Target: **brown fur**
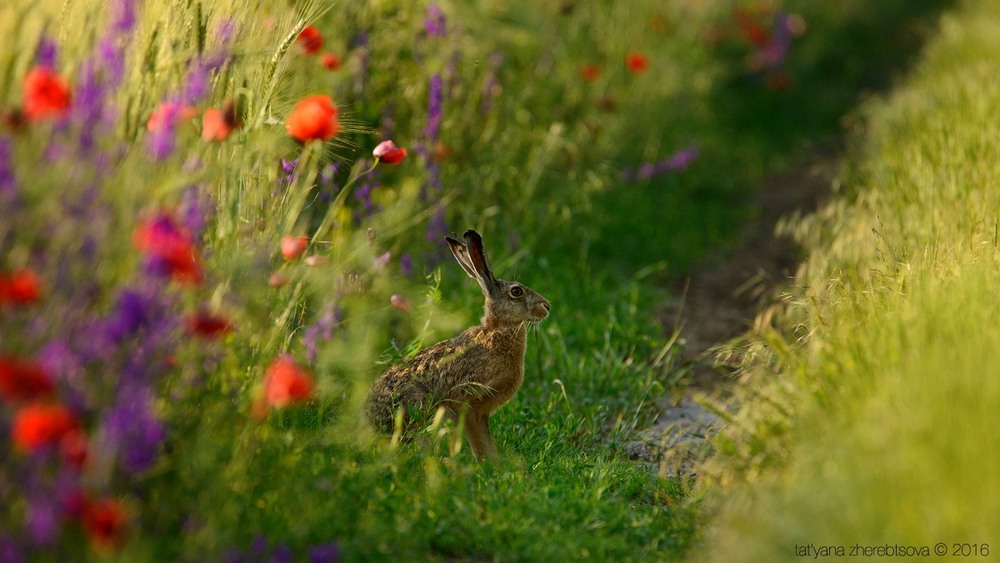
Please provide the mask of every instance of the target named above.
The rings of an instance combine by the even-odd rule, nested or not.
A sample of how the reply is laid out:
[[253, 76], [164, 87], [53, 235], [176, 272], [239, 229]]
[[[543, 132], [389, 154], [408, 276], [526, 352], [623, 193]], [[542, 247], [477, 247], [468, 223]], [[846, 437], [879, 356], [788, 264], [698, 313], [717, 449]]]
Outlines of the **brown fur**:
[[409, 426], [409, 409], [430, 413], [440, 406], [445, 406], [453, 417], [465, 415], [465, 431], [475, 457], [495, 459], [499, 456], [489, 428], [489, 414], [510, 399], [523, 381], [527, 323], [541, 320], [547, 316], [550, 305], [541, 295], [518, 283], [494, 279], [479, 234], [469, 229], [465, 234], [465, 244], [449, 237], [448, 241], [456, 259], [469, 275], [479, 282], [485, 297], [484, 315], [479, 326], [472, 327], [456, 337], [427, 348], [408, 361], [390, 368], [375, 381], [367, 399], [368, 418], [378, 430], [389, 433], [393, 432], [395, 416], [401, 414], [405, 427]]

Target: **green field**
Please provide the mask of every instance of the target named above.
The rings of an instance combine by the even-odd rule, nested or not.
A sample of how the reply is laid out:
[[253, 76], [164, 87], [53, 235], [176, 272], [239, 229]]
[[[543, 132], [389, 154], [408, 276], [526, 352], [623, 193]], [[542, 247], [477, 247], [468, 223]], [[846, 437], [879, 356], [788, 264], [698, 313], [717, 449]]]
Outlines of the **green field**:
[[[546, 2], [262, 2], [13, 0], [0, 11], [0, 247], [0, 503], [0, 560], [60, 561], [70, 559], [267, 561], [398, 560], [776, 560], [796, 558], [795, 545], [964, 542], [983, 550], [995, 515], [997, 460], [987, 423], [998, 392], [990, 376], [997, 234], [992, 79], [1000, 12], [988, 2], [903, 1]], [[657, 313], [699, 259], [732, 251], [744, 222], [754, 218], [753, 190], [763, 179], [820, 151], [843, 150], [847, 160], [834, 203], [796, 226], [808, 258], [773, 329], [749, 337], [740, 409], [699, 479], [666, 478], [630, 457], [628, 445], [656, 418], [657, 404], [686, 373], [674, 335]], [[375, 434], [361, 413], [367, 388], [389, 366], [477, 322], [483, 297], [450, 256], [442, 237], [469, 228], [481, 232], [498, 277], [522, 281], [552, 301], [550, 318], [529, 330], [523, 387], [491, 418], [501, 461], [476, 464], [457, 427], [435, 419], [401, 442]], [[371, 151], [387, 138], [408, 151], [400, 163], [375, 162]], [[278, 390], [276, 372], [310, 383]], [[329, 96], [331, 107], [300, 105], [311, 96]]]

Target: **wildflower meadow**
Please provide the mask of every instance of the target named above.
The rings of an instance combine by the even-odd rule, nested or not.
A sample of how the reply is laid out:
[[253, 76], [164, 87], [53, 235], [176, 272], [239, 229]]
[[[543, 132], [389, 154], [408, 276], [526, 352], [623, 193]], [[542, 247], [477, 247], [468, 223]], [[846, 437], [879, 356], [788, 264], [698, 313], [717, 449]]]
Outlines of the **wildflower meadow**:
[[[827, 322], [863, 308], [879, 275], [841, 275], [872, 267], [881, 238], [878, 200], [863, 197], [796, 225], [806, 253], [818, 258], [793, 281], [826, 292], [792, 291], [776, 325], [742, 342], [750, 390], [737, 393], [715, 455], [697, 475], [664, 474], [630, 447], [691, 373], [678, 331], [661, 313], [690, 269], [708, 255], [725, 255], [757, 214], [752, 191], [765, 178], [819, 152], [845, 152], [853, 191], [907, 174], [906, 157], [921, 151], [895, 142], [905, 116], [923, 111], [905, 93], [875, 106], [869, 99], [914, 68], [944, 68], [947, 55], [914, 64], [924, 40], [977, 24], [966, 12], [996, 14], [985, 2], [753, 0], [418, 2], [285, 0], [8, 0], [0, 9], [0, 497], [0, 561], [81, 561], [627, 560], [734, 559], [749, 521], [771, 542], [746, 551], [769, 561], [795, 558], [785, 544], [829, 531], [796, 523], [818, 517], [806, 508], [819, 456], [792, 428], [799, 419], [822, 435], [837, 369], [876, 364], [852, 331], [886, 322], [904, 327], [906, 312], [844, 325]], [[477, 462], [459, 421], [435, 409], [415, 428], [375, 428], [365, 414], [365, 399], [379, 374], [478, 323], [484, 296], [444, 237], [480, 232], [495, 275], [545, 294], [545, 310], [527, 332], [523, 384], [490, 418], [498, 456]], [[995, 249], [994, 220], [963, 222], [979, 246]], [[831, 474], [860, 496], [879, 487], [849, 480], [866, 466]], [[864, 445], [865, 427], [847, 413], [840, 427]], [[935, 281], [929, 278], [914, 294], [934, 306]], [[860, 404], [866, 380], [861, 375], [843, 395]], [[970, 284], [971, 299], [983, 297], [991, 277]], [[851, 304], [848, 283], [861, 283], [867, 297]], [[882, 272], [903, 288], [905, 267]], [[948, 241], [940, 252], [959, 252], [965, 243]], [[899, 160], [878, 164], [879, 149]]]

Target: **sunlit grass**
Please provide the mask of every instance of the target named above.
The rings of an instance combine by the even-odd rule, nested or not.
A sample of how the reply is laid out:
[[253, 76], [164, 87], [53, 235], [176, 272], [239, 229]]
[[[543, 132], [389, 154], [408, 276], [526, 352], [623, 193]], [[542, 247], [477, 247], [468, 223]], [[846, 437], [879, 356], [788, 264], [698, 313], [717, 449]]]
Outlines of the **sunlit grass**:
[[929, 548], [931, 558], [939, 541], [948, 555], [995, 549], [999, 458], [988, 424], [1000, 402], [996, 371], [997, 329], [997, 212], [1000, 204], [993, 186], [999, 176], [996, 116], [1000, 93], [981, 85], [995, 63], [1000, 11], [990, 2], [969, 2], [941, 20], [940, 35], [929, 45], [905, 86], [865, 109], [866, 134], [858, 136], [843, 178], [844, 195], [796, 229], [809, 250], [787, 310], [786, 340], [772, 347], [780, 374], [756, 363], [745, 408], [722, 444], [717, 478], [734, 486], [721, 493], [721, 515], [711, 558], [748, 561], [796, 559], [795, 546], [897, 545]]

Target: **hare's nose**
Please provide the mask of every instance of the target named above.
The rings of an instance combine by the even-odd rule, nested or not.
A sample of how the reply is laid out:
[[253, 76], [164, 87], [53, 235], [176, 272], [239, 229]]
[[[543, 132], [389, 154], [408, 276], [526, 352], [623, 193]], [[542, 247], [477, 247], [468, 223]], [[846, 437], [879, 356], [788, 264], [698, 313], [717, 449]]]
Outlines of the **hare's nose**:
[[542, 305], [546, 310], [546, 311], [550, 311], [551, 308], [549, 303], [547, 302], [543, 302]]

